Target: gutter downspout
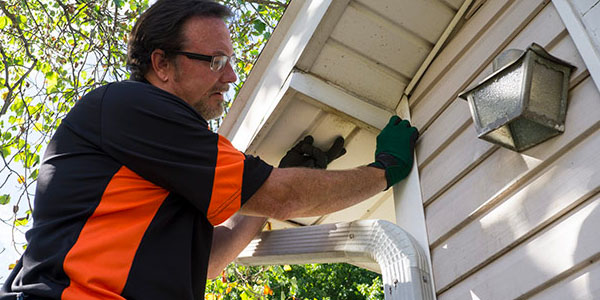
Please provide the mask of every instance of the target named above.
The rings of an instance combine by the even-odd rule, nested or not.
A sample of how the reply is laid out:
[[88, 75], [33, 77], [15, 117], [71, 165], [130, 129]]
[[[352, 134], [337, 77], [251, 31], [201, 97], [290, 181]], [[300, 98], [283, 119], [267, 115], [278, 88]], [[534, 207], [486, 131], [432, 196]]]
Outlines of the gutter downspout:
[[395, 224], [382, 220], [360, 220], [347, 223], [326, 224], [306, 227], [263, 232], [259, 237], [253, 240], [237, 258], [236, 262], [245, 265], [265, 265], [344, 262], [361, 264], [377, 262], [382, 275], [385, 300], [430, 300], [434, 299], [427, 257], [421, 248], [413, 237]]

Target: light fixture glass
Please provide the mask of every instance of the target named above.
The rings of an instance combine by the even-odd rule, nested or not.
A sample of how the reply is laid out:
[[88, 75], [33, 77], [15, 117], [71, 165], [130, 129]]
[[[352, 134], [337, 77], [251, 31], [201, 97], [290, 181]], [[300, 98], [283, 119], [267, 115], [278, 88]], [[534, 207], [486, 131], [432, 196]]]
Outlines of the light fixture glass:
[[551, 55], [537, 44], [533, 44], [525, 51], [511, 49], [504, 52], [494, 60], [494, 73], [485, 79], [476, 86], [460, 94], [459, 97], [468, 101], [476, 129], [480, 138], [516, 151], [523, 151], [563, 132], [566, 113], [570, 73], [576, 68], [570, 64]]

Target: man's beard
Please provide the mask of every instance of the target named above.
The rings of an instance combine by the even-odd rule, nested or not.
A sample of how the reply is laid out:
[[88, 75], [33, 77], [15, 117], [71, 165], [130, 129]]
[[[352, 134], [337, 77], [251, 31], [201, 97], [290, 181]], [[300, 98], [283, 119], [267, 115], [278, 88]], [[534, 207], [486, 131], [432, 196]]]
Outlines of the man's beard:
[[[193, 108], [207, 121], [218, 118], [223, 115], [224, 109], [225, 101], [221, 102], [220, 105], [211, 106], [210, 104], [211, 100], [210, 97], [215, 91], [222, 92], [224, 95], [229, 89], [229, 84], [212, 90], [208, 93], [207, 99], [202, 99], [193, 105]], [[174, 78], [175, 82], [179, 82], [181, 77], [179, 68], [175, 60], [175, 76]]]
[[217, 105], [213, 106], [209, 105], [209, 103], [210, 99], [204, 99], [194, 104], [194, 109], [207, 121], [218, 118], [223, 115], [224, 109], [224, 102], [221, 103], [221, 105]]

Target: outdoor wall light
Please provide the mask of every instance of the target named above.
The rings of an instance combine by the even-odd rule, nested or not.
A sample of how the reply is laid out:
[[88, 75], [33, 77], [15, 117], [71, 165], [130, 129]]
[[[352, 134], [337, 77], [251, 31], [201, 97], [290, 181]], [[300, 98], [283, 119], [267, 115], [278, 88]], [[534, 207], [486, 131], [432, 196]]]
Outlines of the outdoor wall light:
[[534, 43], [525, 51], [511, 49], [500, 54], [493, 62], [494, 73], [485, 79], [476, 86], [460, 94], [459, 97], [468, 101], [470, 109], [479, 138], [519, 152], [534, 146], [552, 137], [564, 132], [564, 125], [566, 114], [569, 77], [576, 67], [551, 55], [540, 46]]

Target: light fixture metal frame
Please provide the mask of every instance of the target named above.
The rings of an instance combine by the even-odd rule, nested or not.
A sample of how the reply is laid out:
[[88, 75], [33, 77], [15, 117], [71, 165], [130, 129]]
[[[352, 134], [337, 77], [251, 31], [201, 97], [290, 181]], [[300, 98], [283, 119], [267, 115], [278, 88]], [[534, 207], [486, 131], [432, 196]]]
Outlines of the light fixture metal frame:
[[[521, 55], [501, 66], [477, 85], [461, 93], [459, 97], [468, 101], [471, 113], [479, 138], [497, 144], [515, 151], [521, 152], [563, 132], [566, 117], [567, 101], [569, 86], [569, 78], [575, 67], [569, 63], [551, 55], [538, 44], [533, 43], [526, 51], [522, 51]], [[518, 105], [508, 112], [496, 117], [495, 121], [484, 124], [481, 119], [474, 97], [474, 93], [493, 84], [500, 79], [520, 67], [523, 67], [523, 72], [518, 101]], [[563, 74], [560, 91], [559, 106], [559, 112], [557, 118], [553, 119], [530, 110], [530, 103], [534, 72], [534, 67], [536, 63]], [[525, 120], [534, 122], [542, 128], [546, 128], [546, 132], [540, 137], [535, 140], [522, 143], [516, 140], [513, 125], [520, 120]], [[514, 143], [508, 143], [496, 138], [491, 133], [502, 131], [512, 139]]]

